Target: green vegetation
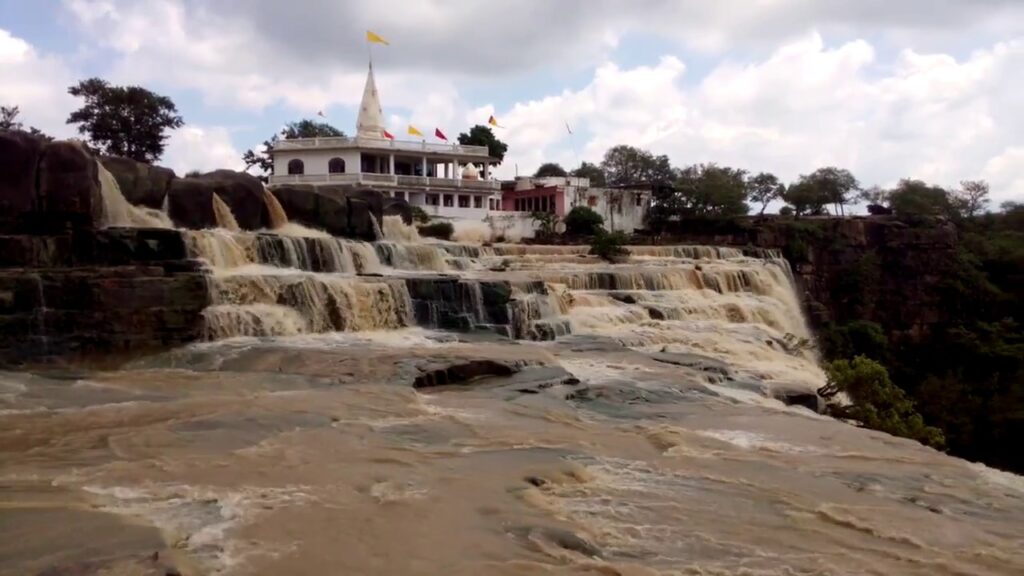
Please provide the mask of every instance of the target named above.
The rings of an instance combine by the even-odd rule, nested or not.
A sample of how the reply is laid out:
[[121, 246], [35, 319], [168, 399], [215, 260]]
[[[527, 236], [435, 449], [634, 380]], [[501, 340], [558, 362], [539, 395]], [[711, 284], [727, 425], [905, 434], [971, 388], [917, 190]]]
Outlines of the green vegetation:
[[588, 178], [592, 187], [604, 187], [606, 184], [606, 179], [603, 170], [597, 165], [584, 161], [579, 167], [571, 172], [571, 176], [583, 178]]
[[531, 218], [537, 225], [537, 235], [542, 238], [554, 236], [556, 232], [556, 226], [558, 222], [558, 217], [552, 212], [535, 211], [531, 214]]
[[450, 240], [454, 232], [454, 227], [450, 222], [444, 221], [439, 221], [420, 226], [417, 228], [420, 235], [426, 237], [431, 237], [446, 240]]
[[302, 119], [288, 124], [279, 133], [274, 135], [269, 139], [263, 142], [262, 149], [258, 151], [251, 149], [245, 152], [242, 157], [246, 171], [254, 167], [258, 168], [261, 173], [260, 177], [265, 183], [274, 172], [273, 162], [268, 151], [279, 141], [303, 138], [332, 137], [345, 137], [345, 132], [327, 123], [308, 119]]
[[150, 163], [159, 159], [164, 150], [169, 130], [181, 127], [184, 123], [171, 99], [137, 86], [114, 86], [98, 78], [91, 78], [69, 88], [70, 95], [84, 99], [84, 105], [70, 114], [67, 124], [79, 124], [78, 132], [87, 137], [90, 145], [104, 154], [127, 157], [140, 162]]
[[424, 211], [422, 207], [416, 206], [410, 206], [411, 210], [412, 218], [414, 223], [425, 224], [429, 222], [430, 218], [428, 214]]
[[[893, 384], [885, 367], [875, 361], [862, 356], [858, 356], [852, 360], [836, 360], [827, 365], [828, 382], [818, 393], [827, 400], [830, 413], [835, 417], [857, 421], [866, 427], [895, 435], [914, 439], [936, 448], [944, 448], [945, 440], [940, 429], [924, 425], [924, 421], [905, 392]], [[836, 402], [840, 393], [845, 394], [850, 403]]]
[[575, 236], [589, 236], [597, 234], [602, 228], [604, 221], [603, 217], [595, 211], [588, 207], [584, 206], [576, 206], [570, 210], [564, 219], [567, 234]]
[[590, 246], [589, 254], [598, 256], [607, 261], [614, 261], [629, 256], [630, 252], [625, 246], [629, 240], [623, 232], [606, 232], [603, 228], [599, 228], [592, 240]]
[[[866, 405], [848, 416], [869, 426], [937, 445], [929, 425], [941, 431], [951, 454], [1018, 472], [1024, 471], [1024, 452], [1018, 448], [1024, 437], [1024, 206], [1008, 205], [1003, 212], [974, 215], [987, 200], [985, 193], [972, 199], [907, 179], [891, 192], [891, 201], [901, 218], [920, 230], [954, 224], [959, 241], [951, 258], [926, 271], [941, 278], [928, 295], [907, 294], [907, 300], [884, 303], [881, 292], [898, 293], [903, 274], [919, 274], [925, 271], [906, 270], [898, 265], [887, 265], [874, 253], [839, 271], [831, 292], [836, 317], [844, 320], [819, 332], [819, 341], [836, 386], [849, 386], [850, 372], [867, 372], [882, 390], [870, 400], [853, 400]], [[930, 313], [929, 330], [910, 338], [905, 332], [908, 319], [897, 317], [916, 308], [915, 314]], [[890, 394], [882, 378], [863, 363], [870, 360], [886, 368], [892, 382], [906, 397]], [[940, 220], [934, 217], [937, 205], [944, 211]], [[806, 236], [809, 244], [825, 242]], [[915, 316], [909, 322], [926, 321]]]
[[534, 177], [565, 177], [569, 175], [562, 166], [556, 163], [552, 163], [545, 163], [540, 166], [535, 173]]
[[503, 160], [508, 148], [507, 144], [498, 139], [490, 127], [482, 125], [475, 125], [470, 129], [468, 133], [460, 133], [458, 137], [459, 144], [466, 145], [484, 146], [488, 148], [490, 156], [497, 159], [499, 165]]
[[[0, 131], [14, 131], [25, 130], [24, 125], [18, 118], [20, 114], [20, 106], [0, 106]], [[46, 141], [52, 141], [53, 138], [34, 127], [29, 127], [27, 131], [34, 136]]]

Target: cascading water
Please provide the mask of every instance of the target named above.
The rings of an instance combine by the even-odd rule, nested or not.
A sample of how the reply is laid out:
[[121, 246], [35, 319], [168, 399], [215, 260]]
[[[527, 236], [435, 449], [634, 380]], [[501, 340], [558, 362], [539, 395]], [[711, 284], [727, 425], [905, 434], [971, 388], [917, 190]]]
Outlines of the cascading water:
[[214, 193], [212, 196], [213, 211], [217, 228], [219, 228], [233, 232], [239, 232], [240, 228], [229, 205], [222, 200], [218, 194]]
[[270, 223], [270, 228], [275, 230], [286, 226], [289, 222], [287, 215], [277, 198], [271, 192], [264, 188], [263, 193], [264, 201], [268, 211]]
[[134, 206], [125, 199], [118, 183], [114, 177], [103, 165], [100, 161], [96, 160], [100, 183], [101, 194], [104, 206], [104, 218], [102, 223], [104, 227], [136, 227], [173, 228], [173, 224], [167, 215], [166, 207], [161, 211]]

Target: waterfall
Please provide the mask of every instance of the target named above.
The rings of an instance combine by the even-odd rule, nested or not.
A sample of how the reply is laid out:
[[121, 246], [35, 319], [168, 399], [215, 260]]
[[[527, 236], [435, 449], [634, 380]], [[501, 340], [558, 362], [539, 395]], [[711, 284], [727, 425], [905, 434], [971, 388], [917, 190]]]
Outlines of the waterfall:
[[275, 230], [283, 227], [289, 223], [288, 217], [280, 203], [271, 192], [264, 188], [263, 193], [263, 197], [268, 211], [270, 223], [270, 228]]
[[237, 232], [241, 230], [229, 206], [215, 193], [212, 196], [212, 201], [215, 220], [217, 227], [230, 231]]
[[410, 225], [406, 225], [401, 216], [393, 215], [383, 216], [383, 235], [386, 240], [398, 243], [417, 244], [423, 242], [415, 226]]
[[371, 212], [369, 216], [371, 222], [373, 226], [374, 239], [378, 241], [382, 240], [385, 238], [384, 234], [381, 229], [380, 224], [375, 216], [374, 217]]
[[96, 160], [100, 184], [101, 195], [104, 207], [104, 216], [101, 226], [106, 227], [130, 227], [173, 228], [173, 224], [167, 215], [165, 209], [163, 212], [147, 208], [137, 207], [131, 204], [125, 199], [118, 183], [114, 177], [103, 165], [100, 161]]

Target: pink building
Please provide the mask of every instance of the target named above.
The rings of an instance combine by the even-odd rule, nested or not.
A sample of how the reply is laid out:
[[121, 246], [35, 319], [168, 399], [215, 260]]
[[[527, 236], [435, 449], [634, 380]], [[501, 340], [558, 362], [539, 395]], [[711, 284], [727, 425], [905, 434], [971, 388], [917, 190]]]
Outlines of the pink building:
[[563, 177], [534, 178], [526, 177], [520, 177], [513, 181], [504, 182], [502, 186], [502, 210], [520, 212], [552, 212], [559, 217], [564, 217], [567, 213], [576, 203], [576, 196], [590, 185], [588, 180], [583, 178]]

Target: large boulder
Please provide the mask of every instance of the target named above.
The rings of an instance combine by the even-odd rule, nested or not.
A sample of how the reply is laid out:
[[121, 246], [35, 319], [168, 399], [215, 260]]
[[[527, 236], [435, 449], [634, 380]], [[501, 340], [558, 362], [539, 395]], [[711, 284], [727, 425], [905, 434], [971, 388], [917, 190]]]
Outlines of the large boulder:
[[412, 225], [413, 221], [413, 215], [412, 208], [405, 199], [394, 198], [385, 198], [383, 204], [382, 216], [400, 216], [406, 225]]
[[348, 202], [343, 198], [332, 197], [319, 192], [313, 185], [283, 185], [274, 187], [271, 192], [281, 205], [291, 222], [292, 221], [323, 230], [338, 236], [350, 236]]
[[38, 167], [43, 147], [43, 142], [30, 134], [19, 131], [0, 131], [0, 227], [7, 228], [20, 222], [23, 215], [36, 210], [36, 184]]
[[263, 194], [263, 184], [256, 178], [248, 174], [227, 170], [218, 170], [199, 176], [172, 180], [168, 196], [168, 209], [170, 218], [178, 225], [194, 229], [214, 227], [217, 223], [213, 207], [213, 195], [216, 194], [231, 210], [240, 228], [247, 230], [256, 230], [270, 227], [270, 216]]
[[169, 169], [138, 162], [129, 158], [109, 156], [100, 158], [102, 164], [116, 179], [125, 199], [132, 204], [157, 209], [162, 207], [172, 182], [176, 177], [175, 173]]
[[103, 222], [104, 207], [101, 191], [98, 166], [95, 157], [80, 143], [72, 141], [54, 141], [43, 146], [38, 172], [38, 211], [43, 213], [42, 220], [45, 227], [67, 225], [77, 228], [98, 228]]

